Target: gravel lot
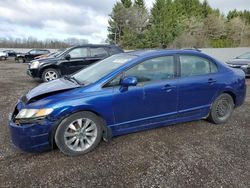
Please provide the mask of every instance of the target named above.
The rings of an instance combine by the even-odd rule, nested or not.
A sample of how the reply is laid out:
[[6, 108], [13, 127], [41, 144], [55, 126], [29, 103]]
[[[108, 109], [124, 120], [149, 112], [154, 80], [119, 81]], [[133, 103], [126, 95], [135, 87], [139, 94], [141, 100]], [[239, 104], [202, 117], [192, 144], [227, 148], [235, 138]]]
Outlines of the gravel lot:
[[[241, 107], [235, 110], [233, 116], [227, 124], [221, 125], [215, 125], [202, 120], [131, 134], [115, 138], [109, 143], [102, 142], [93, 152], [82, 156], [72, 158], [63, 155], [59, 150], [55, 150], [43, 153], [26, 153], [16, 150], [11, 146], [8, 128], [8, 113], [13, 110], [13, 106], [19, 97], [35, 86], [40, 83], [28, 77], [25, 72], [27, 65], [14, 63], [13, 61], [0, 61], [0, 124], [1, 128], [0, 135], [0, 187], [70, 187], [187, 187], [250, 187], [250, 89], [248, 92], [245, 104]], [[248, 86], [250, 85], [250, 80], [247, 80]]]

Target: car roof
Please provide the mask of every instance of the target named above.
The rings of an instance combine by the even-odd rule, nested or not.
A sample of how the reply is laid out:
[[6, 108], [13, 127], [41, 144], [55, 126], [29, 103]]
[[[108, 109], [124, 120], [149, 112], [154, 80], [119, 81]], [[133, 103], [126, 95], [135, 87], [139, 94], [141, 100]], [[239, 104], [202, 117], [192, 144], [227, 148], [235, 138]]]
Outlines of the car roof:
[[46, 51], [50, 51], [47, 49], [33, 48], [35, 49], [30, 49], [33, 50]]
[[109, 44], [84, 44], [82, 45], [78, 45], [72, 46], [72, 48], [77, 47], [115, 47], [120, 48], [118, 46]]
[[198, 54], [204, 54], [200, 52], [195, 50], [184, 50], [180, 49], [182, 50], [170, 49], [152, 49], [150, 50], [146, 50], [130, 51], [125, 53], [127, 54], [137, 56], [146, 56], [163, 55], [168, 55], [173, 54], [180, 53], [195, 54], [193, 55]]

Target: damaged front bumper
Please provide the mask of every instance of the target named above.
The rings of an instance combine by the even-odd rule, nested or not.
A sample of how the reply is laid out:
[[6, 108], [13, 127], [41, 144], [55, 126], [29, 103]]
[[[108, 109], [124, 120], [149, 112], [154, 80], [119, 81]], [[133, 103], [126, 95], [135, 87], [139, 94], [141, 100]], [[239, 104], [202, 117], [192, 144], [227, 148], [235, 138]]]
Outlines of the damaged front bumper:
[[25, 151], [31, 151], [29, 152], [35, 151], [37, 152], [52, 149], [52, 145], [50, 141], [50, 134], [49, 136], [51, 126], [51, 122], [50, 122], [46, 120], [39, 122], [33, 122], [21, 123], [15, 122], [14, 123], [12, 113], [9, 117], [9, 127], [12, 143], [18, 148]]

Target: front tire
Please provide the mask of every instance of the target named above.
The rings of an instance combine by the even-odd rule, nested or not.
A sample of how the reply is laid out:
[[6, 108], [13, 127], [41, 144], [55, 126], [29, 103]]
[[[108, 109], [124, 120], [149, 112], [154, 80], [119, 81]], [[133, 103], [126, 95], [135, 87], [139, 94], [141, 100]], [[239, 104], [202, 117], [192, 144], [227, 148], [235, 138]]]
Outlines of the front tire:
[[212, 105], [209, 116], [208, 115], [208, 120], [216, 124], [221, 124], [226, 122], [231, 116], [233, 112], [234, 107], [234, 103], [233, 99], [229, 94], [225, 93], [224, 93], [217, 97], [217, 98]]
[[49, 69], [45, 69], [42, 74], [42, 79], [44, 82], [48, 82], [49, 81], [54, 80], [60, 77], [59, 71], [53, 68], [47, 68]]
[[17, 61], [19, 62], [17, 63], [24, 63], [25, 61], [23, 57], [18, 57]]
[[99, 143], [102, 137], [102, 122], [100, 118], [94, 114], [90, 112], [79, 112], [74, 114], [73, 114], [62, 121], [58, 127], [55, 134], [55, 140], [56, 144], [62, 153], [63, 153], [70, 156], [75, 156], [87, 153], [94, 149]]

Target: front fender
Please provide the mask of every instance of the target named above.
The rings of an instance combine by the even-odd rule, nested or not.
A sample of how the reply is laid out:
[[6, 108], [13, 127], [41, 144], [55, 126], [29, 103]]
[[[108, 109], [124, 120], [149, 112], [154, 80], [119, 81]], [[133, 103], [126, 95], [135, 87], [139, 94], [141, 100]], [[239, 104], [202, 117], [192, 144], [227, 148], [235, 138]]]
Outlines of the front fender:
[[38, 73], [39, 77], [41, 77], [44, 70], [48, 68], [52, 68], [57, 69], [60, 71], [58, 68], [59, 67], [55, 64], [45, 63], [46, 64], [42, 64], [39, 68]]
[[56, 123], [50, 128], [49, 133], [49, 137], [50, 145], [53, 147], [55, 147], [54, 136], [57, 128], [60, 124], [61, 123], [66, 120], [66, 118], [75, 113], [83, 111], [89, 111], [95, 114], [99, 117], [100, 117], [103, 123], [102, 125], [103, 133], [103, 139], [106, 141], [110, 141], [112, 137], [112, 131], [110, 127], [108, 125], [107, 127], [107, 122], [104, 116], [105, 115], [100, 113], [102, 112], [98, 112], [98, 110], [93, 108], [91, 105], [85, 104], [77, 107], [73, 106], [63, 107], [65, 108], [57, 109], [53, 114], [53, 116], [49, 117], [53, 122], [53, 119]]

